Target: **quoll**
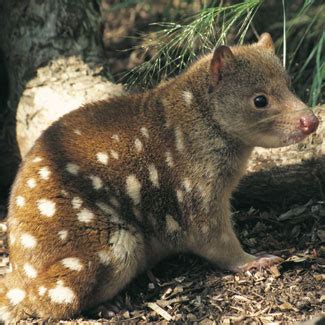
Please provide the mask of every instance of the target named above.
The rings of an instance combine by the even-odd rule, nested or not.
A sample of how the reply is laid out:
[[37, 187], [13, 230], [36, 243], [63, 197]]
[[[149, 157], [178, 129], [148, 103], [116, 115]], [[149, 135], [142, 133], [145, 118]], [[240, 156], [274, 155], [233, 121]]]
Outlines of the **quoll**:
[[47, 319], [67, 319], [112, 298], [138, 274], [168, 255], [180, 252], [193, 252], [221, 268], [236, 271], [268, 266], [281, 261], [279, 257], [268, 255], [254, 256], [244, 252], [232, 228], [230, 216], [230, 196], [244, 172], [246, 163], [254, 146], [271, 147], [285, 146], [298, 142], [317, 129], [318, 121], [310, 109], [289, 90], [290, 81], [274, 51], [273, 41], [266, 32], [252, 45], [216, 48], [214, 52], [201, 58], [180, 76], [162, 83], [152, 90], [139, 94], [132, 94], [86, 105], [66, 115], [49, 127], [37, 141], [21, 166], [11, 192], [8, 219], [9, 246], [12, 269], [0, 283], [0, 318], [8, 323], [31, 317], [41, 317]]

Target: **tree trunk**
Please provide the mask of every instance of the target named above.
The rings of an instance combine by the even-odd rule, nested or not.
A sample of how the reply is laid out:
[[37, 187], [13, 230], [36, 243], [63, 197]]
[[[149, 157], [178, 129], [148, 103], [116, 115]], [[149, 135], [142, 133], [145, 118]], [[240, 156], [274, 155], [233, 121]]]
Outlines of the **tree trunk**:
[[236, 208], [248, 208], [250, 207], [279, 209], [295, 204], [301, 204], [306, 202], [312, 198], [318, 200], [325, 200], [325, 143], [324, 139], [325, 129], [325, 106], [320, 106], [314, 111], [321, 121], [316, 133], [310, 136], [304, 141], [298, 144], [287, 147], [271, 149], [256, 148], [253, 153], [248, 165], [247, 174], [242, 180], [234, 196], [234, 204]]
[[4, 194], [12, 182], [17, 170], [20, 160], [28, 151], [36, 139], [44, 129], [61, 116], [85, 103], [106, 98], [111, 95], [117, 95], [123, 93], [122, 85], [115, 85], [108, 81], [101, 39], [100, 26], [101, 18], [97, 2], [88, 0], [58, 0], [54, 1], [46, 0], [41, 1], [37, 0], [0, 0], [0, 63], [1, 67], [0, 72], [0, 93], [6, 100], [0, 100], [0, 192]]

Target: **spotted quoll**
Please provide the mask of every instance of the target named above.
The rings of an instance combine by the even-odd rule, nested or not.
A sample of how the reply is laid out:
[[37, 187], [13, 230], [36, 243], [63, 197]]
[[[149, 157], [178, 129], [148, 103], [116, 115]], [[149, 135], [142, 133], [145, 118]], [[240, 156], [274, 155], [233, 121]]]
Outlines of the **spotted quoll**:
[[231, 47], [220, 46], [212, 53], [200, 59], [183, 74], [159, 85], [154, 89], [145, 93], [128, 95], [87, 105], [66, 115], [49, 127], [38, 140], [22, 164], [12, 189], [8, 220], [11, 270], [0, 283], [0, 318], [7, 322], [33, 317], [56, 319], [68, 319], [113, 297], [135, 276], [168, 255], [180, 252], [193, 252], [221, 268], [236, 271], [268, 266], [280, 261], [279, 257], [268, 255], [254, 256], [244, 252], [232, 228], [230, 217], [230, 196], [244, 172], [246, 163], [254, 146], [275, 147], [296, 143], [317, 129], [318, 121], [310, 109], [292, 94], [289, 88], [289, 79], [275, 53], [270, 34], [263, 34], [258, 42], [251, 45]]

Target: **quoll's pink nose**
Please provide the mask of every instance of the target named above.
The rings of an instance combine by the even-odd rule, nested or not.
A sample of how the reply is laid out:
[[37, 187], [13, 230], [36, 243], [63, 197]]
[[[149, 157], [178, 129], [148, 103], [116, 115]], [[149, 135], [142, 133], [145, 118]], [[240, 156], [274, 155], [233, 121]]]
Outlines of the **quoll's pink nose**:
[[300, 123], [299, 128], [304, 134], [308, 135], [314, 132], [317, 128], [319, 124], [319, 121], [317, 117], [313, 114], [309, 115], [307, 115], [300, 118]]

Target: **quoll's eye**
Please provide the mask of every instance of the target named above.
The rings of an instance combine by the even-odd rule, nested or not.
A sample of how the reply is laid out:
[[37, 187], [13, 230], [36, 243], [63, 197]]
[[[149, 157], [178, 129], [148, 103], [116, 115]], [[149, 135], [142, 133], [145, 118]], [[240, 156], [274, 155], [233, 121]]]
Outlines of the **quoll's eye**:
[[268, 101], [266, 97], [264, 95], [260, 95], [254, 98], [254, 103], [257, 108], [264, 108], [268, 105]]

